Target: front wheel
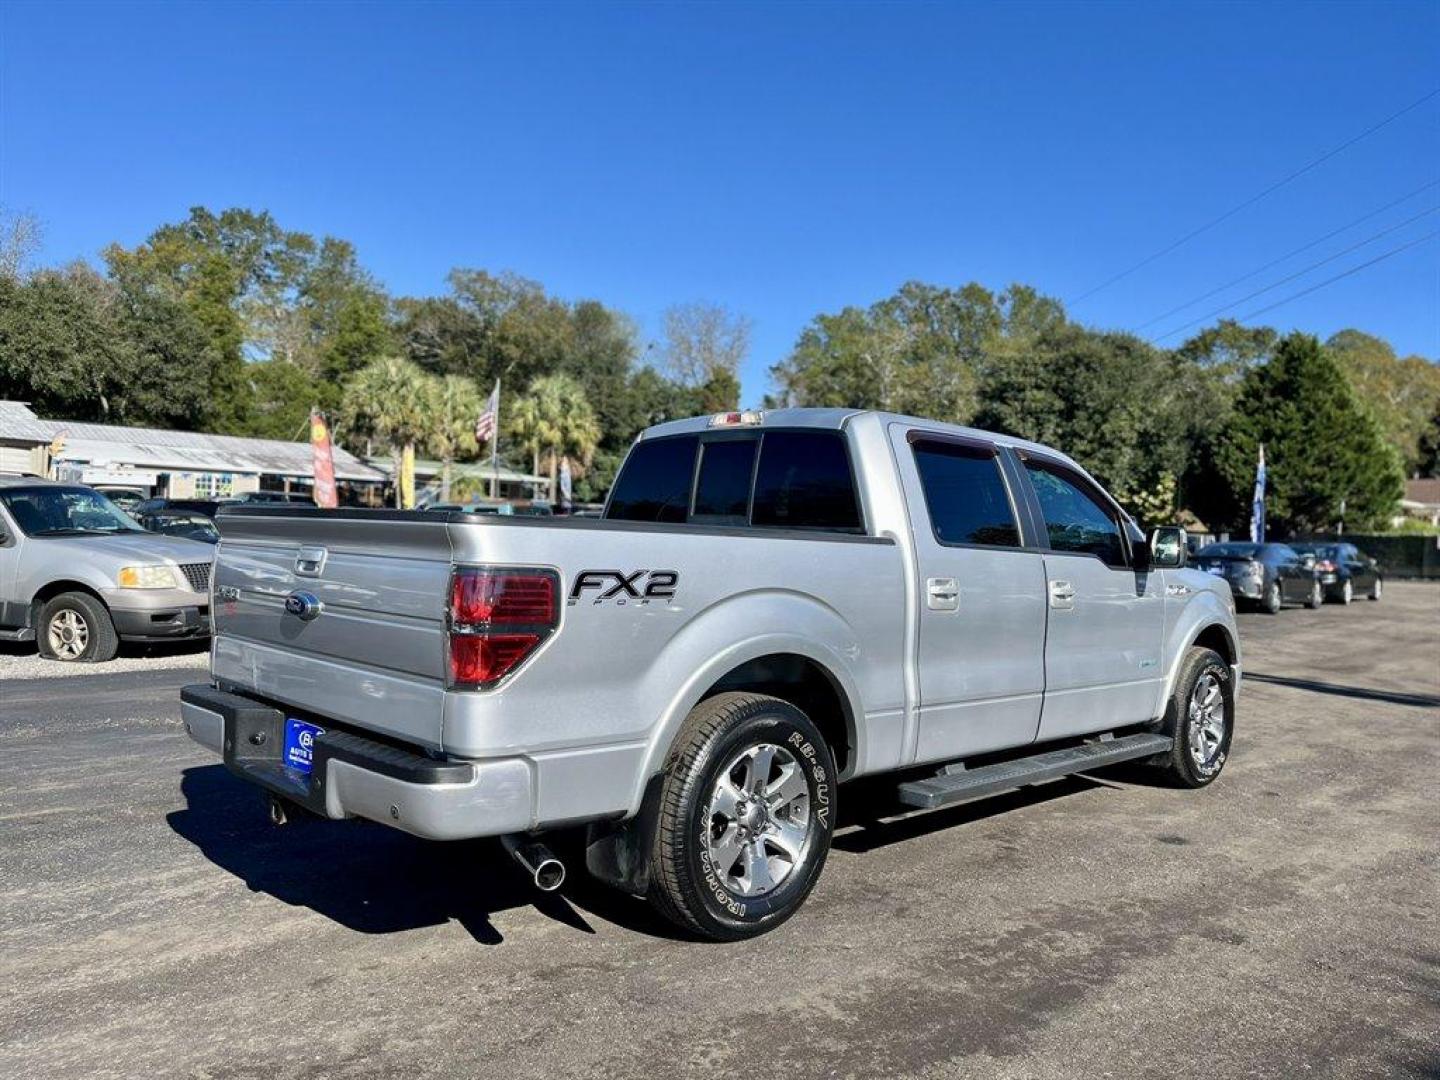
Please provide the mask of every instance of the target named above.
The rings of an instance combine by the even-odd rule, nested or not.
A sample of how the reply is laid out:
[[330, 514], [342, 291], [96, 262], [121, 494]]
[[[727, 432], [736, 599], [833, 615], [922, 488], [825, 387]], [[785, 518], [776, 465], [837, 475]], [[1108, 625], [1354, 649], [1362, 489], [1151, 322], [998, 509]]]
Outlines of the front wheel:
[[53, 597], [42, 606], [37, 631], [38, 648], [42, 656], [66, 662], [101, 662], [111, 660], [118, 651], [118, 638], [110, 614], [102, 602], [88, 593], [70, 592]]
[[781, 699], [756, 694], [724, 693], [703, 702], [690, 714], [669, 757], [661, 784], [659, 816], [651, 853], [650, 898], [667, 917], [686, 929], [720, 941], [753, 937], [776, 927], [796, 912], [811, 891], [826, 861], [834, 825], [835, 771], [833, 756], [821, 733], [803, 712]]
[[1282, 607], [1282, 596], [1279, 581], [1272, 581], [1266, 589], [1262, 601], [1262, 610], [1271, 615], [1278, 614]]
[[1382, 599], [1382, 591], [1383, 587], [1381, 578], [1377, 577], [1374, 582], [1369, 596], [1369, 600], [1377, 602]]
[[1194, 788], [1206, 786], [1220, 774], [1229, 755], [1235, 719], [1233, 675], [1229, 666], [1215, 650], [1195, 646], [1187, 653], [1173, 691], [1166, 715], [1166, 731], [1174, 740], [1170, 751], [1151, 760], [1175, 786]]

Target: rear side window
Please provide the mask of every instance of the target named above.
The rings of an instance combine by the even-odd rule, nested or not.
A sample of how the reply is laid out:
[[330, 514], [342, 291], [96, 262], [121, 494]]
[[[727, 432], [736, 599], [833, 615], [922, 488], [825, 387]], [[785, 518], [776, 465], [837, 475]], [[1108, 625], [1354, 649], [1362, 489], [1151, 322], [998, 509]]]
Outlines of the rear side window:
[[755, 526], [859, 531], [862, 527], [850, 464], [843, 436], [824, 432], [777, 432], [766, 433], [763, 438], [755, 487], [752, 521]]
[[703, 445], [693, 515], [697, 517], [730, 519], [732, 523], [744, 524], [749, 510], [749, 500], [757, 440], [748, 438], [708, 441]]
[[914, 453], [933, 530], [940, 543], [1003, 546], [1020, 546], [1019, 533], [997, 459], [991, 450], [944, 442], [916, 442]]
[[671, 438], [642, 441], [633, 448], [614, 487], [606, 516], [610, 519], [662, 523], [682, 523], [686, 521], [698, 442], [698, 436], [681, 436]]

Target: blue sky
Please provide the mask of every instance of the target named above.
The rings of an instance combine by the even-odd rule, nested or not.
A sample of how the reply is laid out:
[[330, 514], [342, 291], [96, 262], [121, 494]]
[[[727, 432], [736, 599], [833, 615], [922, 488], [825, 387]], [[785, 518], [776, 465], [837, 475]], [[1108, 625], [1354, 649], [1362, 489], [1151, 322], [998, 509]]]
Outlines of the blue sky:
[[[1440, 4], [1209, 5], [1051, 4], [516, 5], [482, 4], [32, 4], [0, 4], [0, 204], [39, 215], [47, 230], [42, 263], [93, 255], [110, 240], [132, 245], [194, 205], [269, 208], [285, 227], [352, 239], [367, 266], [397, 295], [440, 292], [453, 265], [516, 270], [568, 298], [594, 297], [628, 312], [653, 339], [666, 304], [704, 298], [754, 319], [753, 349], [743, 371], [745, 401], [758, 402], [776, 362], [815, 313], [874, 302], [910, 278], [945, 284], [1024, 282], [1071, 300], [1440, 86]], [[1071, 308], [1073, 316], [1100, 327], [1130, 328], [1440, 178], [1440, 96], [1170, 254]], [[1325, 334], [1351, 325], [1388, 337], [1400, 351], [1440, 357], [1440, 240], [1430, 240], [1260, 319]], [[1157, 334], [1439, 204], [1435, 187], [1235, 289], [1150, 328]], [[1440, 227], [1433, 213], [1232, 312], [1244, 314]]]

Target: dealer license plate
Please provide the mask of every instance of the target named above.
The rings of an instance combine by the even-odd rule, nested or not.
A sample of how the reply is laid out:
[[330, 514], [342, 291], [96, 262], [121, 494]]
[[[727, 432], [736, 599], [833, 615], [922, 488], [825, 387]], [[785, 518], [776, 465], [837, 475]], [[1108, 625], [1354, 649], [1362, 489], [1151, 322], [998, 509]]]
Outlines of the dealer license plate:
[[283, 762], [286, 766], [303, 774], [309, 774], [312, 770], [315, 738], [324, 733], [324, 728], [293, 718], [287, 718], [286, 722], [283, 749]]

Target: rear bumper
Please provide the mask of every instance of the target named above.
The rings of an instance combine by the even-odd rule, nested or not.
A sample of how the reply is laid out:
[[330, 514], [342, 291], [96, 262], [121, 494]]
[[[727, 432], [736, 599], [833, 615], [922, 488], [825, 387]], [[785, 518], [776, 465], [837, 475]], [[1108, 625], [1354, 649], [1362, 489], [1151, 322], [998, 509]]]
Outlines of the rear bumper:
[[1260, 600], [1264, 593], [1264, 583], [1263, 579], [1256, 578], [1248, 577], [1228, 577], [1224, 579], [1230, 587], [1235, 598], [1250, 600]]
[[211, 629], [208, 605], [145, 609], [111, 608], [111, 614], [117, 633], [125, 641], [166, 641], [209, 636]]
[[315, 740], [312, 772], [307, 776], [280, 763], [286, 714], [271, 704], [201, 684], [182, 689], [182, 719], [191, 738], [221, 756], [229, 770], [244, 779], [328, 818], [362, 817], [429, 839], [456, 839], [522, 832], [534, 827], [534, 783], [531, 766], [525, 759], [511, 758], [472, 762], [435, 759], [347, 731], [329, 729]]

